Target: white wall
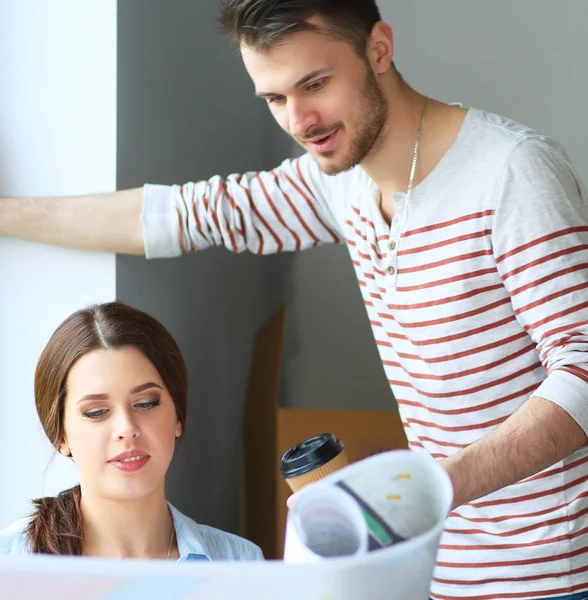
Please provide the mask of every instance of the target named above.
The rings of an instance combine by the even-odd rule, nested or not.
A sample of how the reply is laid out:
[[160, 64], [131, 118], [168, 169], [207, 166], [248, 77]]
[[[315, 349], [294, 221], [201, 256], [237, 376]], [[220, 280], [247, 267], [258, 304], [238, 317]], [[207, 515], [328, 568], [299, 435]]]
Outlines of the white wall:
[[[116, 177], [116, 0], [1, 0], [0, 5], [0, 205], [2, 196], [62, 195], [114, 190]], [[91, 254], [47, 247], [0, 238], [0, 528], [29, 511], [28, 499], [58, 492], [76, 482], [75, 468], [71, 462], [59, 456], [48, 466], [53, 453], [41, 430], [34, 406], [33, 377], [38, 356], [55, 327], [71, 312], [91, 302], [110, 300], [115, 297], [115, 261], [113, 255]]]

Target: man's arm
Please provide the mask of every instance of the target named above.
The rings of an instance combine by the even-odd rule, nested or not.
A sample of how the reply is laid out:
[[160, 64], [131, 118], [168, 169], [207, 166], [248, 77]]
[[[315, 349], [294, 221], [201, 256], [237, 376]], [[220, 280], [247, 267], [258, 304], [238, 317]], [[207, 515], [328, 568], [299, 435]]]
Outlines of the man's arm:
[[[345, 208], [345, 192], [339, 188], [350, 189], [354, 173], [331, 178], [321, 173], [313, 159], [307, 154], [298, 159], [287, 160], [273, 170], [230, 175], [225, 178], [219, 176], [178, 186], [145, 185], [141, 217], [147, 258], [167, 258], [215, 247], [224, 247], [235, 253], [246, 251], [258, 254], [268, 254], [302, 250], [325, 243], [340, 243], [343, 239], [340, 233], [340, 224]], [[337, 215], [333, 213], [331, 198], [337, 198]]]
[[141, 215], [143, 188], [96, 195], [73, 197], [29, 198], [0, 198], [0, 235], [53, 245], [79, 249], [144, 255]]
[[[340, 243], [342, 239], [338, 231], [338, 221], [327, 204], [326, 196], [344, 197], [344, 192], [328, 193], [328, 177], [323, 175], [310, 157], [305, 156], [300, 159], [284, 161], [280, 167], [268, 172], [234, 174], [225, 179], [215, 176], [208, 180], [177, 186], [146, 185], [142, 188], [105, 194], [74, 197], [0, 199], [0, 235], [71, 248], [133, 254], [146, 254], [149, 259], [177, 256], [189, 252], [223, 245], [233, 252], [250, 251], [261, 254], [285, 251], [296, 251], [326, 243]], [[338, 184], [343, 191], [349, 187], [345, 181]]]
[[588, 229], [588, 212], [585, 194], [579, 181], [562, 149], [549, 140], [531, 139], [520, 143], [511, 155], [501, 182], [493, 227], [492, 244], [498, 271], [510, 296], [515, 317], [535, 342], [537, 354], [548, 376], [531, 397], [490, 434], [442, 462], [454, 484], [454, 508], [536, 474], [568, 456], [586, 443], [588, 428]]
[[538, 397], [531, 397], [524, 405], [489, 435], [441, 462], [449, 475], [454, 487], [454, 499], [453, 508], [484, 496], [535, 474], [561, 460], [586, 443], [587, 437], [583, 430], [565, 410], [548, 400]]

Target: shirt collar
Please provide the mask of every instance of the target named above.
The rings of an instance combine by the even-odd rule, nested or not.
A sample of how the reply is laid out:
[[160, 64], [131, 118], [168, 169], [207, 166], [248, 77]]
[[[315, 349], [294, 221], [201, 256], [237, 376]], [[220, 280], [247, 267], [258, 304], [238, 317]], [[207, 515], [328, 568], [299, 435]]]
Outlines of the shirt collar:
[[197, 560], [212, 561], [207, 551], [200, 531], [198, 525], [191, 519], [184, 515], [171, 504], [168, 501], [168, 506], [171, 514], [176, 535], [176, 539], [180, 556], [179, 561]]

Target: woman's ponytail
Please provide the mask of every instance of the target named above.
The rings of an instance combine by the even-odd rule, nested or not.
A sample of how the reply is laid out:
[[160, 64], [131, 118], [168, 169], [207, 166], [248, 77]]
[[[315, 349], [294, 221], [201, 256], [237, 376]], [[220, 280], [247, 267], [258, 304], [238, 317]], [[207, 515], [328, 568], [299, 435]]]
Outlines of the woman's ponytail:
[[26, 530], [30, 550], [34, 553], [62, 555], [81, 555], [83, 548], [83, 531], [80, 507], [81, 492], [80, 485], [62, 492], [56, 497], [47, 497], [33, 501], [36, 509]]

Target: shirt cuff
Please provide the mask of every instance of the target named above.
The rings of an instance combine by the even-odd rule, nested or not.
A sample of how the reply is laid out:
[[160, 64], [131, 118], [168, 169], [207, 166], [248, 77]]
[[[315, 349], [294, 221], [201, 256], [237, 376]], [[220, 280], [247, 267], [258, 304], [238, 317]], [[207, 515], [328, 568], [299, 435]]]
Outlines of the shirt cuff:
[[578, 377], [565, 371], [559, 370], [553, 370], [539, 387], [533, 395], [539, 397], [549, 400], [564, 409], [578, 424], [588, 436], [588, 384]]
[[143, 190], [143, 201], [141, 219], [143, 231], [145, 255], [147, 259], [176, 257], [182, 254], [178, 232], [178, 218], [175, 208], [174, 198], [176, 191], [176, 186], [170, 186], [146, 184]]

